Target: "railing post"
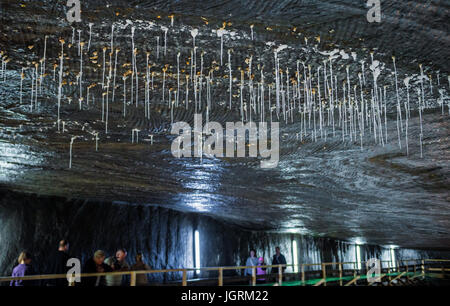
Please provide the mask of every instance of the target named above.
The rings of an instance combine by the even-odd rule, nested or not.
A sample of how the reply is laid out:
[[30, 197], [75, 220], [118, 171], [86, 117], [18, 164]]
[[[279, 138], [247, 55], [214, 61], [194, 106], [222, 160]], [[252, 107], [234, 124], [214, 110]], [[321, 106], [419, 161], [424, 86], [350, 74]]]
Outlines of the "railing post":
[[423, 277], [425, 277], [425, 261], [423, 260], [420, 262], [422, 263], [421, 268]]
[[409, 281], [409, 277], [408, 273], [409, 275], [408, 262], [406, 265], [406, 277], [407, 281]]
[[387, 270], [388, 274], [388, 277], [389, 283], [390, 285], [391, 278], [392, 278], [390, 274], [391, 273], [390, 270], [390, 264], [389, 262]]
[[187, 286], [187, 272], [185, 269], [181, 272], [183, 272], [182, 277], [182, 286]]
[[136, 286], [136, 272], [133, 271], [131, 274], [131, 277], [130, 286]]
[[339, 263], [339, 270], [340, 286], [344, 285], [343, 284], [343, 279], [342, 281], [343, 274], [342, 267], [342, 263]]
[[253, 267], [252, 270], [252, 286], [255, 286], [256, 284], [256, 267]]
[[305, 277], [304, 264], [301, 265], [302, 279], [302, 284], [303, 286], [307, 285], [305, 283]]
[[223, 286], [223, 269], [221, 266], [218, 271], [219, 272], [218, 285], [219, 286]]
[[75, 278], [72, 276], [70, 276], [68, 284], [68, 286], [75, 286]]
[[278, 282], [281, 287], [282, 284], [282, 276], [283, 272], [282, 270], [282, 266], [280, 263], [278, 271], [279, 276], [279, 280]]
[[322, 267], [322, 275], [324, 282], [324, 286], [326, 286], [326, 268], [325, 264], [322, 263], [321, 265]]

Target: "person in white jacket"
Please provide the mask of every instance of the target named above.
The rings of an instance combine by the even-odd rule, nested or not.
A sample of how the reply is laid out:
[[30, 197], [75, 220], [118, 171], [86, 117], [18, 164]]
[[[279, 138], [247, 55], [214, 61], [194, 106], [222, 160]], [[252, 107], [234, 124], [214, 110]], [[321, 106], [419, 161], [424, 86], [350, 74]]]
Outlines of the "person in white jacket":
[[[256, 251], [253, 249], [251, 250], [250, 251], [250, 257], [248, 257], [246, 262], [246, 266], [257, 266], [258, 262], [258, 259], [256, 255]], [[254, 269], [248, 268], [246, 269], [245, 270], [245, 274], [243, 275], [252, 275], [252, 270]]]

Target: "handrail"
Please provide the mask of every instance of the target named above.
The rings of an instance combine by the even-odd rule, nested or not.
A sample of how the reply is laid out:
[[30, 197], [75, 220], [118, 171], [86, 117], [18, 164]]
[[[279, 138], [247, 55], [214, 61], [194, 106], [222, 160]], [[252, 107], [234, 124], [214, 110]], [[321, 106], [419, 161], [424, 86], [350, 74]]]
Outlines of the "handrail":
[[[300, 266], [302, 271], [295, 274], [302, 274], [302, 282], [304, 279], [305, 267], [320, 266], [323, 268], [316, 271], [318, 272], [322, 271], [323, 274], [322, 283], [326, 285], [326, 266], [335, 265], [339, 266], [340, 277], [342, 278], [343, 265], [349, 265], [353, 264], [355, 267], [357, 262], [328, 262], [326, 263], [292, 264], [271, 265], [253, 266], [234, 266], [212, 267], [186, 268], [149, 270], [129, 271], [112, 272], [90, 273], [82, 273], [75, 275], [82, 278], [87, 277], [109, 276], [120, 275], [131, 275], [132, 279], [131, 284], [135, 283], [136, 279], [136, 275], [141, 274], [164, 273], [183, 272], [182, 281], [183, 286], [186, 286], [187, 282], [187, 272], [200, 270], [207, 271], [219, 271], [219, 286], [223, 286], [223, 271], [228, 270], [235, 270], [252, 269], [252, 284], [254, 285], [256, 277], [255, 272], [256, 268], [278, 268], [278, 281], [281, 286], [283, 270], [283, 268]], [[68, 278], [66, 274], [45, 274], [43, 275], [33, 275], [18, 277], [0, 277], [0, 283], [19, 280], [37, 280], [60, 279]], [[405, 260], [400, 260], [396, 263], [402, 263], [401, 265], [398, 264], [394, 267], [383, 268], [385, 269], [405, 267], [407, 268], [409, 265], [403, 263], [407, 262], [420, 262], [423, 266], [425, 262], [450, 262], [450, 260], [444, 259], [409, 259]], [[445, 271], [449, 271], [450, 269], [440, 269], [436, 269], [436, 270]], [[422, 276], [425, 272], [426, 269], [422, 268]], [[354, 268], [350, 269], [355, 271], [361, 269]], [[368, 262], [366, 261], [360, 261], [361, 264]], [[355, 274], [354, 282], [358, 279]], [[433, 268], [427, 268], [430, 270], [434, 270]], [[391, 262], [389, 261], [380, 261], [381, 262]], [[392, 281], [396, 279], [395, 277]]]

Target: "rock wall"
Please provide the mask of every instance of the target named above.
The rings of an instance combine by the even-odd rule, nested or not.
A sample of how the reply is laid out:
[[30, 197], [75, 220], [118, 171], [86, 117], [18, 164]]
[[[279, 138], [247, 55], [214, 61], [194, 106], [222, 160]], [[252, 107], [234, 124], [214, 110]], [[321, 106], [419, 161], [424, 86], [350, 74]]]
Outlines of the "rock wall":
[[[125, 247], [129, 253], [128, 261], [132, 264], [136, 253], [143, 252], [147, 263], [154, 269], [194, 267], [194, 230], [198, 229], [200, 236], [200, 258], [202, 266], [221, 266], [244, 265], [250, 249], [253, 248], [269, 262], [276, 246], [280, 246], [289, 264], [293, 262], [292, 239], [297, 240], [299, 263], [315, 263], [335, 261], [355, 261], [355, 245], [331, 239], [307, 237], [296, 234], [257, 232], [247, 231], [200, 214], [184, 213], [164, 208], [147, 205], [131, 205], [104, 203], [22, 194], [6, 190], [0, 190], [0, 276], [10, 275], [19, 253], [24, 249], [33, 253], [35, 269], [40, 273], [47, 273], [53, 258], [58, 241], [63, 238], [69, 239], [71, 256], [80, 258], [83, 262], [98, 249], [104, 250], [108, 255], [112, 255], [117, 247]], [[389, 260], [389, 250], [374, 246], [365, 245], [360, 247], [362, 260], [375, 257]], [[399, 259], [409, 258], [427, 257], [431, 255], [424, 251], [397, 249], [396, 253]], [[181, 275], [177, 273], [152, 275], [152, 281], [158, 282], [179, 279]], [[433, 256], [441, 255], [434, 252]], [[236, 273], [230, 270], [228, 274]]]

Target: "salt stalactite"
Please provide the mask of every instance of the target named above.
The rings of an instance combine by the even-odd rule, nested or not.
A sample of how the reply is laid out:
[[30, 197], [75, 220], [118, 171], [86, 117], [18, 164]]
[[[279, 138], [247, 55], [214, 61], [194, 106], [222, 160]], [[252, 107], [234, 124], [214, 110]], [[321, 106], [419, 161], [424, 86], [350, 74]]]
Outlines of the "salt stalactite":
[[135, 74], [136, 88], [135, 99], [136, 103], [136, 107], [138, 107], [138, 99], [139, 87], [138, 83], [139, 77], [137, 76], [139, 76], [137, 68], [137, 58], [138, 50], [136, 47], [134, 54], [135, 67], [135, 71], [134, 76]]
[[429, 74], [429, 78], [430, 88], [430, 95], [434, 94], [433, 93], [432, 77], [432, 76], [433, 75]]
[[[403, 132], [403, 127], [400, 102], [398, 87], [398, 84], [397, 71], [396, 67], [395, 56], [392, 57], [394, 67], [395, 81], [396, 94], [397, 102], [397, 126], [398, 136], [399, 146], [401, 149], [401, 138], [400, 131]], [[400, 124], [400, 129], [399, 127]]]
[[98, 136], [99, 132], [97, 132], [93, 135], [95, 135], [96, 147], [96, 151], [98, 151], [98, 143], [99, 137]]
[[168, 28], [164, 26], [161, 26], [162, 31], [163, 29], [164, 35], [164, 56], [166, 56], [167, 50], [167, 38]]
[[153, 145], [153, 141], [154, 135], [150, 134], [149, 137], [150, 137], [150, 141], [151, 145]]
[[185, 106], [186, 110], [188, 109], [189, 95], [189, 74], [186, 74], [186, 89], [185, 91], [186, 95], [185, 102]]
[[32, 71], [31, 77], [32, 75], [31, 86], [32, 84], [31, 89], [30, 106], [30, 111], [33, 111], [33, 107], [34, 95], [34, 74]]
[[110, 54], [109, 61], [109, 75], [108, 73], [110, 80], [112, 77], [112, 56], [114, 52], [114, 30], [115, 28], [114, 23], [111, 27], [111, 34], [110, 51], [109, 56]]
[[180, 52], [178, 52], [177, 55], [177, 87], [176, 100], [176, 104], [178, 108], [179, 102], [180, 84]]
[[80, 58], [80, 69], [79, 86], [79, 108], [81, 111], [81, 104], [83, 100], [82, 89], [82, 85], [83, 67], [83, 47], [85, 43], [83, 42], [81, 42], [80, 45], [80, 51], [81, 49]]
[[444, 90], [442, 89], [437, 90], [439, 91], [440, 97], [438, 100], [438, 103], [440, 100], [441, 106], [441, 114], [444, 115], [444, 99], [443, 94], [444, 96]]
[[149, 104], [149, 98], [150, 100], [149, 93], [150, 71], [149, 60], [150, 52], [146, 52], [146, 65], [145, 84], [145, 99], [144, 103], [145, 117], [148, 118], [150, 117]]
[[362, 70], [362, 77], [364, 87], [366, 85], [365, 74], [365, 61], [363, 60], [359, 61], [361, 62]]
[[56, 69], [58, 66], [59, 65], [55, 63], [53, 67], [53, 81], [56, 81]]
[[[44, 47], [43, 58], [41, 68], [41, 80], [45, 74], [46, 68], [46, 58], [47, 42], [48, 37], [49, 36], [45, 35], [44, 42]], [[41, 83], [42, 85], [42, 82]]]
[[102, 81], [102, 88], [106, 87], [105, 86], [105, 59], [107, 47], [103, 47], [103, 66]]
[[191, 35], [193, 39], [193, 48], [195, 51], [195, 39], [198, 34], [198, 29], [192, 29], [190, 32]]
[[425, 77], [423, 71], [423, 69], [422, 64], [419, 64], [420, 71], [421, 75], [420, 75], [421, 91], [422, 99], [422, 103], [425, 103], [424, 90], [424, 86], [423, 81]]
[[174, 105], [174, 101], [171, 100], [171, 91], [169, 88], [169, 96], [168, 103], [170, 107], [171, 113], [170, 112], [171, 120], [171, 125], [173, 125], [174, 114], [173, 113]]
[[241, 121], [244, 122], [244, 105], [243, 101], [244, 91], [244, 74], [245, 74], [243, 69], [241, 69], [241, 76], [240, 93], [240, 109]]
[[171, 19], [171, 27], [175, 26], [174, 25], [174, 15], [169, 15], [171, 16], [167, 16]]
[[130, 102], [132, 105], [133, 101], [133, 96], [134, 92], [133, 88], [134, 82], [135, 64], [135, 47], [134, 40], [135, 28], [134, 25], [131, 29], [131, 39], [132, 43], [131, 48], [132, 58], [131, 56], [132, 66], [131, 81], [131, 85], [130, 98], [131, 96]]
[[229, 106], [231, 111], [232, 105], [232, 83], [233, 79], [232, 76], [231, 59], [231, 49], [228, 49], [228, 59], [229, 77]]
[[6, 71], [6, 67], [8, 63], [9, 63], [11, 59], [9, 58], [8, 58], [4, 60], [3, 76], [3, 79], [4, 77], [3, 81], [6, 82], [6, 75], [7, 77]]
[[[423, 134], [422, 115], [422, 109], [423, 101], [421, 101], [421, 94], [420, 89], [417, 89], [418, 97], [419, 103], [418, 101], [419, 109], [420, 128], [419, 142], [420, 140], [420, 155], [422, 159], [423, 157]], [[422, 94], [423, 96], [423, 93]]]
[[89, 38], [87, 50], [89, 51], [90, 49], [91, 43], [92, 29], [93, 23], [89, 23]]
[[158, 35], [156, 38], [157, 41], [156, 46], [157, 53], [156, 51], [157, 55], [157, 59], [159, 59], [160, 46], [159, 39], [160, 41], [160, 37]]
[[107, 84], [106, 89], [107, 87], [106, 98], [106, 110], [105, 127], [105, 134], [109, 133], [108, 132], [108, 128], [109, 110], [109, 90], [110, 82], [110, 78], [108, 75], [107, 80]]
[[127, 116], [126, 115], [126, 82], [127, 76], [125, 75], [122, 77], [123, 81], [123, 117]]
[[102, 117], [101, 121], [104, 122], [105, 120], [105, 100], [106, 92], [104, 92], [105, 87], [102, 86]]
[[[165, 81], [167, 68], [167, 64], [162, 70], [163, 70], [163, 76], [162, 93], [162, 102], [164, 105], [165, 99]], [[170, 104], [169, 105], [170, 107]]]
[[115, 51], [114, 71], [113, 76], [113, 83], [112, 96], [112, 100], [111, 100], [114, 104], [115, 98], [115, 94], [116, 82], [117, 66], [117, 62], [118, 54], [120, 51], [121, 50], [117, 48]]
[[77, 30], [78, 34], [78, 56], [80, 56], [81, 48], [80, 49], [81, 37], [81, 30], [79, 30], [81, 29]]
[[221, 28], [217, 30], [217, 36], [220, 37], [221, 40], [220, 45], [220, 61], [222, 67], [223, 62], [222, 57], [223, 59], [223, 36], [225, 33], [225, 29], [223, 28]]
[[254, 34], [253, 30], [254, 26], [253, 24], [250, 25], [251, 33], [251, 40], [254, 40]]
[[136, 135], [136, 145], [138, 142], [138, 138], [140, 130], [136, 128], [135, 128], [133, 129], [132, 130], [132, 142], [133, 144], [135, 140], [135, 136], [133, 135]]
[[75, 41], [75, 29], [76, 28], [72, 27], [72, 39], [71, 44], [74, 45]]
[[201, 54], [200, 75], [196, 77], [198, 77], [199, 81], [197, 81], [198, 85], [198, 94], [199, 108], [201, 111], [202, 107], [202, 98], [203, 80], [203, 68], [204, 62], [203, 60], [204, 54], [203, 50], [201, 53]]
[[20, 104], [22, 104], [22, 93], [23, 85], [23, 81], [25, 77], [24, 73], [24, 69], [23, 66], [21, 70], [20, 81]]
[[411, 77], [408, 77], [404, 79], [404, 83], [407, 90], [407, 100], [405, 105], [406, 113], [406, 119], [409, 119], [410, 117], [410, 102], [409, 87], [410, 87], [409, 83], [411, 79]]
[[[196, 48], [195, 41], [196, 37], [198, 34], [198, 29], [192, 29], [190, 32], [191, 35], [193, 39], [193, 46], [191, 60], [191, 78], [194, 89], [193, 89], [195, 104], [195, 108], [197, 112], [197, 103], [196, 82]], [[193, 73], [192, 74], [192, 69], [194, 69]]]
[[73, 168], [72, 167], [72, 150], [73, 144], [75, 139], [79, 138], [79, 136], [75, 136], [71, 137], [70, 145], [69, 154], [69, 169]]
[[35, 107], [36, 111], [38, 107], [37, 101], [38, 91], [39, 84], [38, 86], [39, 81], [39, 77], [38, 72], [39, 63], [35, 63], [35, 70], [34, 68], [35, 76], [35, 86], [34, 84], [35, 90]]
[[60, 112], [61, 102], [62, 86], [63, 66], [63, 62], [64, 52], [63, 48], [65, 41], [62, 39], [60, 39], [61, 47], [61, 52], [59, 68], [60, 67], [59, 73], [59, 77], [58, 96], [57, 117], [57, 121], [58, 133], [60, 130]]

